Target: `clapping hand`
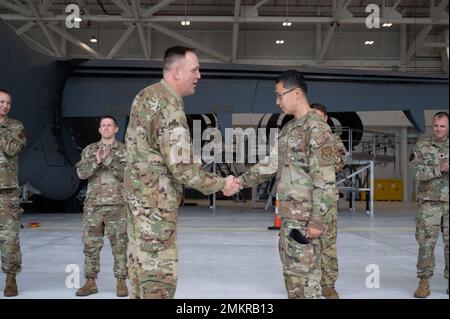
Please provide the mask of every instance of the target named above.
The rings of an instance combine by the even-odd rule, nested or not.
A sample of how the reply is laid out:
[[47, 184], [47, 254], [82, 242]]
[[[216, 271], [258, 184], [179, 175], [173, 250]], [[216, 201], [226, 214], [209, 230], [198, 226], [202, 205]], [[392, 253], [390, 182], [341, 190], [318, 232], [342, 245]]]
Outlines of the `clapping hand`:
[[111, 148], [110, 145], [100, 145], [98, 149], [96, 154], [97, 164], [99, 164], [104, 160], [110, 155]]
[[242, 185], [240, 180], [237, 178], [231, 175], [225, 178], [225, 184], [222, 190], [225, 196], [231, 196], [237, 193], [242, 189], [243, 189], [243, 185]]

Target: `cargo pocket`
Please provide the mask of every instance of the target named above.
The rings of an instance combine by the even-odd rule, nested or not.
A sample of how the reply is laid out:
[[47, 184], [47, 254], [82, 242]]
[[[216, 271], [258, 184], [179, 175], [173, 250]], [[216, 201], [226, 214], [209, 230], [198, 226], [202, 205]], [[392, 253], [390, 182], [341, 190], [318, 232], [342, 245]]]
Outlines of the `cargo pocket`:
[[316, 262], [316, 258], [313, 244], [300, 244], [295, 241], [289, 237], [286, 238], [287, 243], [286, 248], [287, 248], [286, 255], [287, 261], [290, 263], [289, 268], [295, 271], [296, 270], [307, 273], [313, 268]]
[[163, 209], [152, 209], [152, 213], [149, 217], [143, 216], [136, 217], [139, 219], [140, 247], [142, 251], [153, 253], [168, 249], [175, 246], [176, 238], [176, 213], [172, 212], [175, 210]]

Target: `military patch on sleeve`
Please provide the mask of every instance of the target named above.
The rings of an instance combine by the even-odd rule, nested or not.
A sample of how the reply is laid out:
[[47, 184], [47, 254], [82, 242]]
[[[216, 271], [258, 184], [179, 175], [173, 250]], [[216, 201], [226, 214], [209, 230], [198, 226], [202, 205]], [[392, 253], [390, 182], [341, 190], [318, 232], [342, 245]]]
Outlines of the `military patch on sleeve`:
[[414, 152], [410, 154], [409, 160], [410, 162], [414, 160], [415, 158], [415, 153]]
[[333, 159], [333, 150], [331, 146], [327, 146], [321, 149], [321, 156], [323, 160], [329, 161]]
[[328, 132], [323, 132], [322, 134], [315, 138], [315, 142], [316, 141], [318, 145], [321, 145], [331, 140], [330, 135]]

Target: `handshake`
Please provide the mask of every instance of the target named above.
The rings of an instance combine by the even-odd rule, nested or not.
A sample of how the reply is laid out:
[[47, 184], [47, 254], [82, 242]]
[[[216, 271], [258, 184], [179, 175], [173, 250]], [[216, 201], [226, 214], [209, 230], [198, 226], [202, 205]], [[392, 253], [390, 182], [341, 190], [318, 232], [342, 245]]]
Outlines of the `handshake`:
[[225, 184], [222, 190], [223, 194], [226, 196], [231, 196], [237, 193], [244, 188], [242, 180], [232, 175], [229, 175], [229, 176], [225, 178]]

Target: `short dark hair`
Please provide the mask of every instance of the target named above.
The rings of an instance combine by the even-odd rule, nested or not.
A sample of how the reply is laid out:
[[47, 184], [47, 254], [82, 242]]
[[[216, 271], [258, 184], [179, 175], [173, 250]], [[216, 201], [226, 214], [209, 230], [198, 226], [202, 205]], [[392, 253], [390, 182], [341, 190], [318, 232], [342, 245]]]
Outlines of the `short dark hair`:
[[325, 115], [327, 116], [328, 114], [326, 106], [322, 104], [318, 103], [313, 103], [309, 106], [311, 106], [311, 108], [321, 111]]
[[111, 115], [104, 115], [100, 118], [99, 123], [100, 126], [102, 120], [105, 119], [109, 119], [113, 120], [113, 121], [116, 127], [117, 125], [117, 120]]
[[187, 52], [189, 52], [196, 53], [195, 49], [187, 47], [181, 46], [174, 46], [167, 49], [164, 54], [163, 63], [163, 69], [166, 70], [170, 70], [171, 65], [176, 61], [185, 57]]
[[441, 111], [442, 112], [438, 112], [433, 116], [433, 120], [435, 118], [440, 118], [438, 119], [445, 117], [448, 119], [449, 119], [449, 114], [447, 112]]
[[276, 83], [282, 83], [283, 87], [287, 89], [291, 89], [292, 88], [297, 87], [301, 89], [306, 96], [307, 94], [307, 85], [305, 81], [304, 77], [299, 71], [290, 69], [292, 70], [283, 71], [276, 79]]
[[2, 93], [7, 94], [11, 99], [11, 94], [8, 90], [1, 88], [0, 89], [0, 93]]

